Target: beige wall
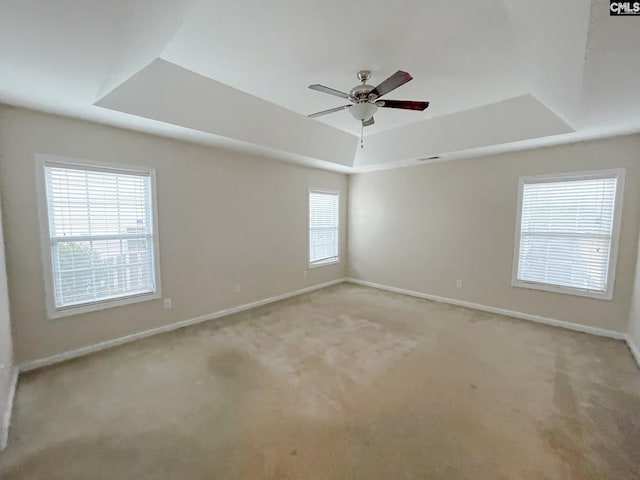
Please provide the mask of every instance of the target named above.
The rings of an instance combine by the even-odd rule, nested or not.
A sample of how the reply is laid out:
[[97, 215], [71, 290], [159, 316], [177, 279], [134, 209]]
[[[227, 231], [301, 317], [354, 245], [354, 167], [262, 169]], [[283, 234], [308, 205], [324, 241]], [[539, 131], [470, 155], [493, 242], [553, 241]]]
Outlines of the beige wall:
[[[640, 192], [640, 135], [569, 145], [350, 176], [349, 229], [349, 275], [355, 278], [391, 286], [585, 325], [626, 332], [636, 259]], [[511, 287], [518, 184], [519, 176], [626, 167], [623, 217], [613, 301], [599, 300], [521, 288]], [[456, 279], [463, 279], [463, 289], [456, 289]]]
[[[136, 133], [85, 122], [0, 106], [0, 148], [3, 206], [5, 218], [7, 265], [14, 331], [16, 360], [20, 363], [49, 356], [85, 346], [203, 315], [340, 278], [346, 274], [346, 216], [347, 176]], [[53, 320], [46, 320], [36, 193], [34, 155], [40, 153], [85, 159], [155, 167], [157, 171], [161, 276], [163, 295], [172, 298], [174, 308], [164, 311], [161, 299]], [[302, 277], [308, 261], [307, 196], [309, 186], [341, 190], [341, 264], [310, 269], [307, 278]], [[235, 284], [241, 285], [241, 294], [234, 293]]]
[[[628, 338], [635, 348], [635, 350], [640, 354], [640, 255], [637, 262], [630, 309], [629, 321]], [[636, 359], [640, 362], [640, 358]]]
[[[366, 281], [624, 332], [628, 325], [636, 258], [640, 191], [640, 136], [635, 136], [351, 176], [337, 174], [20, 109], [0, 107], [0, 170], [16, 361], [26, 362], [340, 278], [346, 275], [347, 191], [349, 182], [349, 275]], [[161, 265], [163, 295], [173, 299], [173, 309], [164, 311], [161, 299], [54, 320], [46, 320], [37, 205], [34, 155], [38, 153], [153, 167], [157, 168]], [[614, 300], [604, 301], [511, 287], [518, 176], [616, 167], [627, 168], [623, 219]], [[307, 265], [307, 190], [310, 186], [341, 190], [341, 264], [308, 270], [308, 278], [302, 277]], [[640, 345], [640, 310], [633, 306], [631, 331]], [[10, 338], [6, 330], [0, 297], [0, 342]], [[462, 290], [455, 287], [457, 278], [465, 281]], [[234, 284], [241, 284], [241, 294], [234, 293]], [[10, 350], [0, 344], [0, 355]], [[637, 295], [640, 306], [640, 280]]]
[[1, 209], [0, 210], [0, 449], [4, 448], [6, 442], [10, 408], [10, 400], [14, 370], [13, 364], [12, 341], [10, 321], [10, 313], [7, 280], [5, 266], [5, 253]]

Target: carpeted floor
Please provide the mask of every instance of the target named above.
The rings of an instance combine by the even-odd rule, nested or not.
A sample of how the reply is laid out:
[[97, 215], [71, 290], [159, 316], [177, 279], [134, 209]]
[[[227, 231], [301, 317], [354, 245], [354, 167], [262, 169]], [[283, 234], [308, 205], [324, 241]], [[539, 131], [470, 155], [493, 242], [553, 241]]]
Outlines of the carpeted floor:
[[18, 387], [9, 447], [0, 457], [0, 478], [16, 480], [136, 479], [234, 480], [371, 479], [474, 479], [632, 480], [640, 478], [640, 372], [623, 343], [353, 285], [343, 284], [229, 317], [148, 339], [22, 376]]

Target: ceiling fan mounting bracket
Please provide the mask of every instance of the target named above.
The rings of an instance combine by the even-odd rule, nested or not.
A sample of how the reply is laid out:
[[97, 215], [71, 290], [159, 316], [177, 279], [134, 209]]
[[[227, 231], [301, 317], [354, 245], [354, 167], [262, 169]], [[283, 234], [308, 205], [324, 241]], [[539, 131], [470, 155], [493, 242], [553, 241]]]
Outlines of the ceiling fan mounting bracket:
[[358, 80], [359, 79], [363, 84], [371, 78], [371, 71], [367, 70], [362, 70], [357, 73]]
[[365, 101], [370, 101], [371, 99], [369, 93], [373, 91], [375, 87], [366, 83], [371, 77], [371, 72], [368, 70], [362, 70], [357, 73], [357, 78], [361, 81], [361, 85], [357, 85], [349, 91], [350, 100], [354, 103], [359, 103]]

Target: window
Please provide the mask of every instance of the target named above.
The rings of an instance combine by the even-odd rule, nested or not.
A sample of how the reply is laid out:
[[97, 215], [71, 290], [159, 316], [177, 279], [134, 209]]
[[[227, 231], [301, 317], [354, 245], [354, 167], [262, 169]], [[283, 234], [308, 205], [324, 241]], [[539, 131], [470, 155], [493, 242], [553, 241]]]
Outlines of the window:
[[48, 157], [39, 159], [39, 170], [42, 176], [42, 217], [46, 278], [48, 315], [52, 318], [160, 297], [160, 293], [154, 196], [154, 171], [146, 169], [129, 169], [99, 164], [81, 164]]
[[616, 170], [568, 176], [522, 178], [520, 182], [519, 213], [517, 225], [513, 285], [598, 298], [612, 299], [624, 177], [624, 170]]
[[339, 256], [338, 250], [339, 242], [339, 194], [334, 192], [309, 191], [309, 262], [312, 266], [317, 265], [324, 265], [338, 262]]

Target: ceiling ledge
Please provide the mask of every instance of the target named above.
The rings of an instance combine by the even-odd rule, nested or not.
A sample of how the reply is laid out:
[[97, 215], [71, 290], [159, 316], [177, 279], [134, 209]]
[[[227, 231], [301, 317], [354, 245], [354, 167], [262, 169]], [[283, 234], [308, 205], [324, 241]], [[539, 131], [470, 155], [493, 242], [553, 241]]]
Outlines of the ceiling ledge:
[[347, 167], [352, 167], [357, 143], [354, 136], [269, 102], [183, 68], [165, 60], [158, 58], [97, 101], [96, 106], [230, 139], [234, 141], [259, 146], [269, 150], [282, 152], [286, 156], [320, 160]]
[[357, 152], [354, 167], [359, 168], [373, 167], [386, 164], [418, 160], [451, 152], [465, 151], [526, 140], [570, 133], [575, 131], [571, 126], [531, 95], [523, 95], [495, 103], [438, 117], [413, 124], [382, 132], [365, 138], [365, 147]]

